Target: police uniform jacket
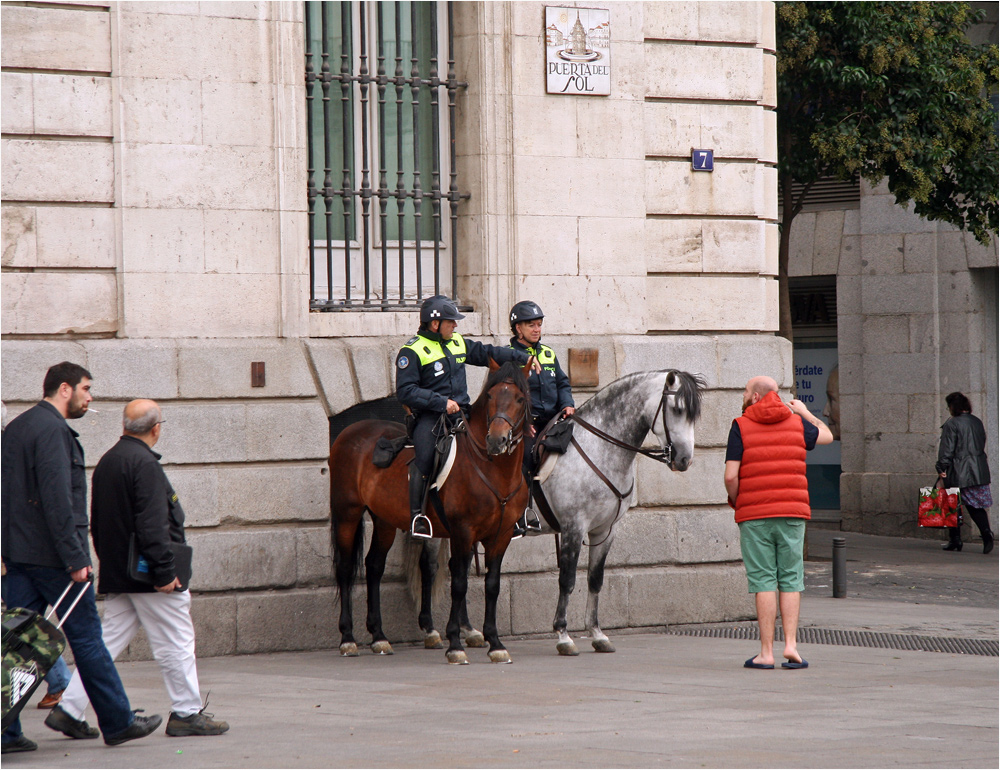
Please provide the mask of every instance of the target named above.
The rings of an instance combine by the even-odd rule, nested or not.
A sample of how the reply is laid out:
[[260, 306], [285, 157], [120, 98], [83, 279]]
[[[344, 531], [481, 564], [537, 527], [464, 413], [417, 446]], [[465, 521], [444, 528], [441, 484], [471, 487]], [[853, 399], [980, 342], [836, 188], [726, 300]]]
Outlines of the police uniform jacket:
[[501, 364], [510, 361], [527, 362], [527, 354], [466, 339], [456, 332], [449, 341], [444, 341], [438, 333], [422, 330], [402, 347], [396, 358], [396, 394], [399, 401], [415, 413], [428, 412], [445, 413], [448, 399], [456, 401], [464, 410], [470, 405], [465, 370], [465, 363], [486, 367], [490, 358]]
[[510, 346], [514, 351], [522, 351], [527, 355], [536, 357], [542, 369], [541, 373], [531, 372], [528, 380], [532, 399], [532, 409], [535, 419], [547, 421], [564, 408], [574, 406], [571, 387], [568, 376], [561, 368], [555, 353], [551, 348], [540, 343], [536, 347], [526, 346], [516, 338], [511, 337]]
[[84, 454], [76, 433], [53, 405], [43, 400], [11, 422], [4, 432], [2, 451], [2, 555], [5, 561], [75, 571], [91, 565], [89, 549]]
[[184, 514], [177, 497], [159, 461], [161, 455], [155, 452], [140, 439], [132, 436], [122, 436], [117, 444], [103, 456], [94, 470], [91, 530], [95, 548], [100, 564], [99, 593], [129, 593], [154, 592], [154, 586], [133, 580], [128, 574], [128, 558], [131, 535], [135, 533], [139, 549], [149, 563], [155, 587], [170, 584], [176, 576], [170, 541], [184, 543]]

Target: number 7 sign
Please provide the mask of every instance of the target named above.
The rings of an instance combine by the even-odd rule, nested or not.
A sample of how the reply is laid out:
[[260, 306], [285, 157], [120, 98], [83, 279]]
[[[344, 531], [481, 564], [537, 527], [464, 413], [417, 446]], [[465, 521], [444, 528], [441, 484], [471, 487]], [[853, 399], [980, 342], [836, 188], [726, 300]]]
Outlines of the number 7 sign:
[[692, 170], [697, 171], [713, 171], [714, 165], [713, 150], [709, 149], [692, 149]]

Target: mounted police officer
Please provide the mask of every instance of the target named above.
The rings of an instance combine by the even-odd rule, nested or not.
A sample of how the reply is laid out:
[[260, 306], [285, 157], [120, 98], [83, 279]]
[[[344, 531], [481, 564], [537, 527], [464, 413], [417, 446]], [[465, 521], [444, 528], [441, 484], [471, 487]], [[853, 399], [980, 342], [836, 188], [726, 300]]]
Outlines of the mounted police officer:
[[[511, 310], [509, 320], [513, 336], [510, 341], [511, 349], [536, 357], [542, 371], [533, 371], [528, 380], [531, 394], [533, 419], [533, 430], [525, 433], [523, 466], [524, 474], [530, 482], [535, 469], [532, 454], [535, 437], [557, 414], [570, 415], [576, 412], [569, 379], [559, 364], [556, 354], [550, 347], [540, 343], [544, 315], [540, 307], [534, 302], [525, 300], [515, 304]], [[519, 529], [538, 528], [537, 516], [529, 524], [527, 510], [519, 523]]]
[[427, 481], [433, 465], [435, 442], [434, 428], [442, 414], [457, 415], [468, 410], [470, 405], [464, 365], [488, 366], [490, 357], [498, 363], [513, 361], [525, 364], [529, 357], [527, 353], [467, 340], [455, 331], [458, 321], [464, 318], [452, 300], [437, 294], [423, 302], [420, 311], [420, 326], [417, 334], [402, 347], [396, 358], [396, 395], [398, 400], [412, 411], [414, 418], [412, 433], [415, 455], [409, 474], [409, 496], [411, 519], [411, 535], [420, 538], [432, 538], [431, 521], [422, 513]]

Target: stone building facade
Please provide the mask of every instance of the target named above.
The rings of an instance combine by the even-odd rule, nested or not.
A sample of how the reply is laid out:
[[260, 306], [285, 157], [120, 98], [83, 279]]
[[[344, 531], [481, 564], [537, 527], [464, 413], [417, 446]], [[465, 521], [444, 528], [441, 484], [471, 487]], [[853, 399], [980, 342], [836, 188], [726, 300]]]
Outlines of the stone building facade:
[[[310, 312], [304, 4], [295, 2], [83, 2], [2, 6], [3, 148], [2, 398], [15, 415], [37, 401], [45, 368], [67, 358], [93, 371], [96, 411], [77, 423], [90, 466], [117, 440], [122, 404], [137, 396], [158, 399], [168, 422], [158, 449], [188, 514], [189, 539], [195, 547], [194, 609], [201, 655], [335, 646], [338, 641], [329, 541], [328, 420], [349, 408], [392, 396], [392, 355], [418, 325], [413, 312]], [[570, 348], [596, 349], [600, 387], [633, 370], [673, 367], [705, 374], [709, 385], [694, 467], [680, 475], [640, 459], [635, 496], [610, 557], [602, 607], [604, 628], [727, 620], [751, 616], [734, 525], [722, 482], [726, 436], [747, 378], [764, 372], [791, 386], [792, 347], [777, 337], [774, 9], [769, 2], [611, 3], [611, 95], [603, 97], [546, 94], [544, 4], [465, 2], [451, 7], [456, 66], [467, 87], [458, 94], [454, 160], [467, 198], [458, 206], [455, 293], [469, 311], [462, 333], [503, 344], [508, 309], [518, 299], [532, 298], [546, 310], [546, 340], [566, 362]], [[504, 564], [499, 621], [502, 635], [550, 631], [557, 590], [552, 540], [535, 537], [513, 543]], [[383, 593], [387, 633], [395, 640], [419, 638], [398, 555], [392, 556]], [[714, 172], [692, 171], [693, 148], [714, 150]], [[578, 590], [571, 605], [570, 627], [582, 628], [585, 591]], [[481, 581], [473, 580], [470, 604], [474, 622], [481, 622]], [[252, 386], [251, 364], [264, 363], [264, 386]], [[576, 387], [578, 401], [596, 389]]]
[[[874, 188], [862, 182], [859, 199], [851, 209], [816, 205], [798, 216], [792, 225], [789, 273], [792, 278], [828, 276], [836, 281], [836, 345], [839, 362], [842, 474], [840, 478], [840, 522], [842, 529], [883, 535], [941, 537], [940, 530], [919, 530], [914, 513], [919, 487], [932, 484], [941, 425], [949, 418], [944, 396], [953, 391], [965, 392], [987, 428], [987, 452], [994, 475], [998, 469], [998, 253], [996, 237], [988, 246], [944, 223], [930, 222], [897, 205], [885, 183]], [[968, 31], [972, 42], [996, 44], [998, 11], [996, 3], [972, 3], [988, 12], [985, 20]], [[965, 536], [978, 538], [978, 530], [967, 520]], [[993, 531], [998, 528], [995, 508], [990, 511]]]

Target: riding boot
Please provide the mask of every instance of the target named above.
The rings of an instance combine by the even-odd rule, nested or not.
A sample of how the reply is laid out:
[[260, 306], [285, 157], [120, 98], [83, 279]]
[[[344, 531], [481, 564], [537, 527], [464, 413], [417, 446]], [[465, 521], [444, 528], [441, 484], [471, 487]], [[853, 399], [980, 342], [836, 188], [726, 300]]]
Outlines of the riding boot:
[[963, 546], [959, 527], [949, 527], [949, 542], [942, 549], [946, 551], [961, 551]]
[[423, 512], [427, 476], [422, 475], [416, 467], [411, 464], [409, 475], [409, 495], [411, 524], [410, 531], [411, 536], [415, 538], [430, 539], [433, 535], [431, 523], [429, 519]]
[[983, 553], [988, 554], [993, 551], [994, 543], [994, 536], [990, 529], [988, 515], [984, 509], [978, 508], [966, 507], [973, 521], [979, 530], [983, 541]]
[[532, 505], [534, 496], [534, 480], [529, 473], [528, 483], [529, 487], [529, 497], [528, 504], [521, 518], [521, 522], [527, 531], [541, 532], [541, 524], [538, 516]]

